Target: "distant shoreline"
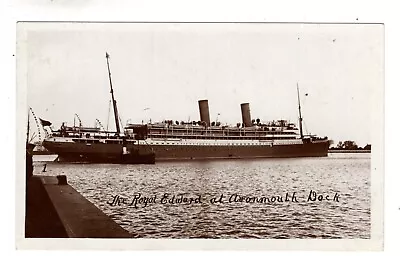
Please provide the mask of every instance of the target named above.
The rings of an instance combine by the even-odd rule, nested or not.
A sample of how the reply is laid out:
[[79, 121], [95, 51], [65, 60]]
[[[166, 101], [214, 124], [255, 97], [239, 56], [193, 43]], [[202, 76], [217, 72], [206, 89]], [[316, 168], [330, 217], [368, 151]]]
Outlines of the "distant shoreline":
[[328, 150], [328, 153], [371, 153], [371, 150], [338, 150], [334, 149], [336, 150]]

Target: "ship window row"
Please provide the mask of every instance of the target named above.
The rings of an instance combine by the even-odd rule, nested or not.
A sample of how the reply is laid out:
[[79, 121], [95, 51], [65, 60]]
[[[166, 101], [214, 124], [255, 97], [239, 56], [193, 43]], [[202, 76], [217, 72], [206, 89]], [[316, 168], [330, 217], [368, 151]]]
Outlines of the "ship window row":
[[203, 128], [184, 128], [178, 127], [180, 128], [170, 127], [158, 127], [152, 126], [148, 128], [151, 131], [162, 131], [162, 132], [166, 131], [187, 132], [187, 131], [199, 133], [204, 132], [213, 132], [217, 133], [227, 132], [231, 133], [244, 132], [272, 132], [276, 131], [293, 130], [299, 130], [295, 127], [281, 127], [277, 126], [273, 127], [268, 127], [256, 129], [252, 129], [232, 128], [226, 128], [224, 129], [220, 128], [216, 129], [210, 128], [207, 129]]
[[[75, 142], [80, 143], [100, 143], [100, 140], [98, 139], [71, 139]], [[110, 140], [105, 140], [104, 144], [105, 143], [110, 144], [121, 144], [124, 142], [120, 139], [121, 140], [112, 140], [108, 139]], [[133, 140], [126, 140], [128, 144], [129, 143], [135, 143], [135, 141]]]
[[156, 134], [152, 134], [148, 136], [150, 137], [148, 138], [168, 138], [189, 139], [194, 139], [215, 140], [286, 140], [295, 138], [292, 136], [228, 136], [215, 136], [183, 135], [174, 135]]
[[169, 132], [163, 131], [151, 130], [148, 135], [175, 135], [180, 136], [184, 135], [201, 136], [227, 136], [231, 137], [250, 136], [255, 136], [276, 135], [296, 135], [296, 132], [278, 131], [244, 131], [230, 132], [224, 131], [226, 132], [219, 131], [221, 132], [201, 131], [167, 131]]
[[161, 143], [150, 143], [150, 145], [182, 145], [201, 146], [255, 146], [266, 145], [270, 145], [270, 143], [216, 143], [212, 144], [202, 143], [187, 143], [183, 142], [175, 143], [163, 142], [159, 142]]
[[75, 142], [80, 143], [99, 143], [100, 141], [96, 139], [71, 139]]
[[291, 141], [279, 142], [279, 140], [275, 142], [264, 142], [244, 143], [217, 143], [219, 142], [211, 143], [205, 143], [189, 142], [181, 141], [177, 142], [169, 141], [171, 142], [165, 141], [151, 141], [147, 144], [152, 145], [181, 145], [202, 146], [255, 146], [275, 144], [279, 144], [283, 145], [288, 144], [299, 144], [302, 142], [300, 141]]
[[[82, 134], [74, 134], [68, 133], [64, 134], [54, 133], [51, 135], [54, 137], [68, 137], [77, 139], [79, 138], [83, 138], [83, 140], [88, 139], [108, 139], [120, 141], [121, 139], [121, 137], [116, 135], [100, 135]], [[127, 140], [131, 139], [135, 139], [134, 136], [130, 135], [126, 135], [128, 136], [125, 136]], [[147, 136], [143, 137], [146, 138], [147, 138]]]

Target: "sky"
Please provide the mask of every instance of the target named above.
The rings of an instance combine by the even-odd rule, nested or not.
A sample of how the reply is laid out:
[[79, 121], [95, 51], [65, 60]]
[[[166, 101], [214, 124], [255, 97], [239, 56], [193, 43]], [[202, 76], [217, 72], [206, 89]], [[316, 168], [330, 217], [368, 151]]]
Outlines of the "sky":
[[64, 122], [72, 126], [74, 119], [74, 114], [78, 114], [84, 125], [93, 127], [96, 119], [100, 120], [103, 126], [115, 129], [112, 112], [109, 106], [111, 99], [105, 54], [109, 52], [113, 86], [122, 123], [140, 123], [144, 120], [161, 121], [165, 119], [177, 121], [199, 120], [198, 99], [208, 99], [211, 120], [234, 125], [241, 120], [240, 103], [250, 103], [251, 116], [265, 121], [284, 119], [298, 123], [297, 84], [299, 85], [305, 133], [328, 137], [334, 141], [354, 140], [361, 147], [371, 142], [372, 113], [377, 105], [381, 105], [374, 96], [377, 91], [382, 91], [384, 84], [384, 35], [383, 26], [378, 24], [335, 24], [211, 23], [88, 23], [27, 23], [19, 27], [27, 34], [18, 43], [26, 69], [27, 103], [38, 117], [51, 121], [56, 129]]

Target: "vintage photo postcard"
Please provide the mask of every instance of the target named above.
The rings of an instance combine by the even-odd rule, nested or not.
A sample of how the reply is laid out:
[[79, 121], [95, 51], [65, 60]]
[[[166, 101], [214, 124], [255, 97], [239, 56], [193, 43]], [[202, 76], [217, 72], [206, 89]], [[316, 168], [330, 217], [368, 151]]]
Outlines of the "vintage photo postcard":
[[18, 145], [16, 242], [18, 249], [191, 249], [302, 250], [383, 250], [383, 212], [384, 24], [252, 23], [121, 23], [19, 22], [17, 26], [17, 135]]

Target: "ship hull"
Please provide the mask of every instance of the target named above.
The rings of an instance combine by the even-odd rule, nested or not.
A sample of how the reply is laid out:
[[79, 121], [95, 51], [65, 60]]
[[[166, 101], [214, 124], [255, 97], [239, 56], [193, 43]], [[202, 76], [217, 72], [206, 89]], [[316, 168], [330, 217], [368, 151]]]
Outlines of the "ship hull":
[[328, 155], [327, 150], [328, 152], [329, 142], [321, 143], [296, 144], [292, 145], [256, 146], [258, 145], [246, 146], [170, 146], [166, 145], [166, 146], [155, 147], [154, 150], [157, 160], [185, 160], [208, 159], [241, 159], [264, 158], [312, 157], [324, 157]]
[[[325, 140], [323, 141], [312, 142], [297, 144], [269, 145], [209, 145], [205, 144], [197, 145], [190, 144], [190, 145], [181, 144], [169, 145], [153, 145], [151, 146], [143, 144], [135, 145], [128, 145], [127, 150], [133, 149], [143, 154], [147, 154], [154, 152], [156, 161], [175, 160], [192, 160], [215, 159], [246, 159], [257, 158], [320, 157], [324, 157], [328, 155], [329, 141]], [[115, 144], [95, 144], [89, 145], [66, 142], [54, 142], [44, 141], [43, 145], [49, 150], [59, 155], [59, 161], [78, 162], [117, 162], [121, 154], [121, 145]]]

